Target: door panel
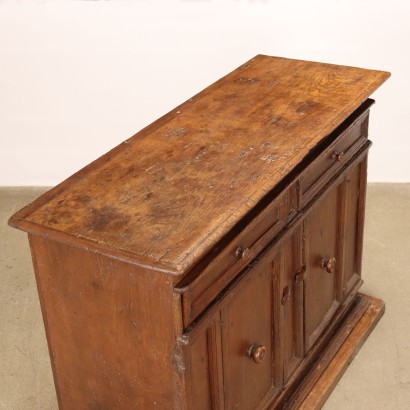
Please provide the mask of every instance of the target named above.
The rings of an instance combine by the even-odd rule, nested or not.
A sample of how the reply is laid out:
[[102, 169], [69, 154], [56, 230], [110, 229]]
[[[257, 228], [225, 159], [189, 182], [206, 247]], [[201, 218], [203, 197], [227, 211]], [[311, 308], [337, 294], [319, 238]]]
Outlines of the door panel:
[[336, 258], [338, 256], [337, 243], [339, 205], [338, 185], [327, 192], [313, 210], [309, 213], [304, 222], [304, 228], [305, 250], [304, 254], [307, 274], [305, 282], [304, 297], [305, 325], [305, 347], [307, 351], [313, 345], [332, 317], [339, 304], [337, 297], [337, 286], [338, 264]]
[[274, 388], [274, 373], [277, 353], [274, 342], [276, 335], [275, 327], [273, 322], [277, 316], [274, 316], [274, 277], [272, 269], [272, 259], [263, 258], [247, 273], [248, 279], [246, 285], [239, 288], [232, 297], [231, 302], [221, 309], [222, 325], [222, 338], [225, 400], [225, 409], [255, 409]]

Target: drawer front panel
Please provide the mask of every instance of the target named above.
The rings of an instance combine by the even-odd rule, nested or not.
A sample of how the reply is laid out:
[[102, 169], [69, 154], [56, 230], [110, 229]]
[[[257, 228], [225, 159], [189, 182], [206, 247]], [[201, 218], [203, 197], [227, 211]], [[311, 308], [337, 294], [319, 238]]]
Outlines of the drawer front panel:
[[176, 290], [182, 294], [184, 327], [186, 327], [196, 319], [217, 296], [238, 274], [244, 267], [262, 251], [274, 236], [278, 234], [289, 221], [296, 215], [298, 207], [298, 190], [295, 182], [260, 213], [205, 267], [198, 276], [185, 286], [181, 283]]
[[343, 130], [333, 143], [322, 152], [303, 172], [300, 179], [301, 203], [302, 208], [307, 205], [330, 180], [359, 149], [367, 142], [368, 130], [369, 108], [367, 110], [363, 112], [350, 124]]

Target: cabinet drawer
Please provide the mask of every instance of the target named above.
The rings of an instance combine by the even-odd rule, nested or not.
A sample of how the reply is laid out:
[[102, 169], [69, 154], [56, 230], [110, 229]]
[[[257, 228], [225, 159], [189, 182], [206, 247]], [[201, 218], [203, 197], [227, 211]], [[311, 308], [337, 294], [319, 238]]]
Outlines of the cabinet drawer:
[[307, 167], [303, 172], [300, 178], [301, 208], [305, 207], [344, 165], [366, 142], [368, 134], [369, 107], [375, 102], [369, 99], [362, 106], [357, 114], [351, 120], [344, 123], [334, 133], [330, 138], [332, 141]]
[[186, 327], [196, 319], [217, 296], [254, 257], [259, 254], [280, 230], [296, 215], [298, 207], [298, 193], [297, 184], [293, 183], [253, 219], [231, 240], [227, 243], [216, 246], [207, 259], [201, 264], [177, 286], [176, 291], [182, 294], [183, 314], [184, 326]]

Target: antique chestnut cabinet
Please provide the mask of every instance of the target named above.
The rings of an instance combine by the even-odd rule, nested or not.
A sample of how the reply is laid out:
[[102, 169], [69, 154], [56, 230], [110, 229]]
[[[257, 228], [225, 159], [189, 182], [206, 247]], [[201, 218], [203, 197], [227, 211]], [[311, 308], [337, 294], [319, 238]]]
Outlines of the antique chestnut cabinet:
[[357, 292], [360, 286], [367, 162], [369, 109], [373, 102], [367, 97], [390, 76], [386, 72], [258, 55], [158, 120], [16, 213], [10, 220], [11, 225], [28, 232], [60, 409], [225, 409], [320, 408], [383, 312], [383, 302]]

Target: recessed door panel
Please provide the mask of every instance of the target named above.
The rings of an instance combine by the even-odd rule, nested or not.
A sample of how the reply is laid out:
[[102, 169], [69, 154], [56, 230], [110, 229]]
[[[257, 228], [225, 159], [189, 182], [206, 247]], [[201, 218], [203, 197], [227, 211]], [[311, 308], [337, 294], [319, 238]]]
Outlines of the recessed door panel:
[[325, 328], [339, 304], [337, 297], [337, 286], [338, 264], [337, 257], [337, 244], [339, 204], [338, 186], [335, 186], [323, 196], [320, 203], [316, 205], [308, 215], [304, 223], [304, 232], [306, 275], [304, 293], [305, 331], [305, 349], [309, 350]]
[[274, 376], [276, 351], [274, 345], [275, 331], [274, 321], [278, 319], [274, 318], [274, 277], [272, 267], [272, 259], [264, 258], [247, 273], [248, 277], [245, 285], [233, 290], [234, 294], [230, 302], [221, 310], [222, 324], [222, 340], [224, 377], [225, 409], [255, 409], [275, 386]]

